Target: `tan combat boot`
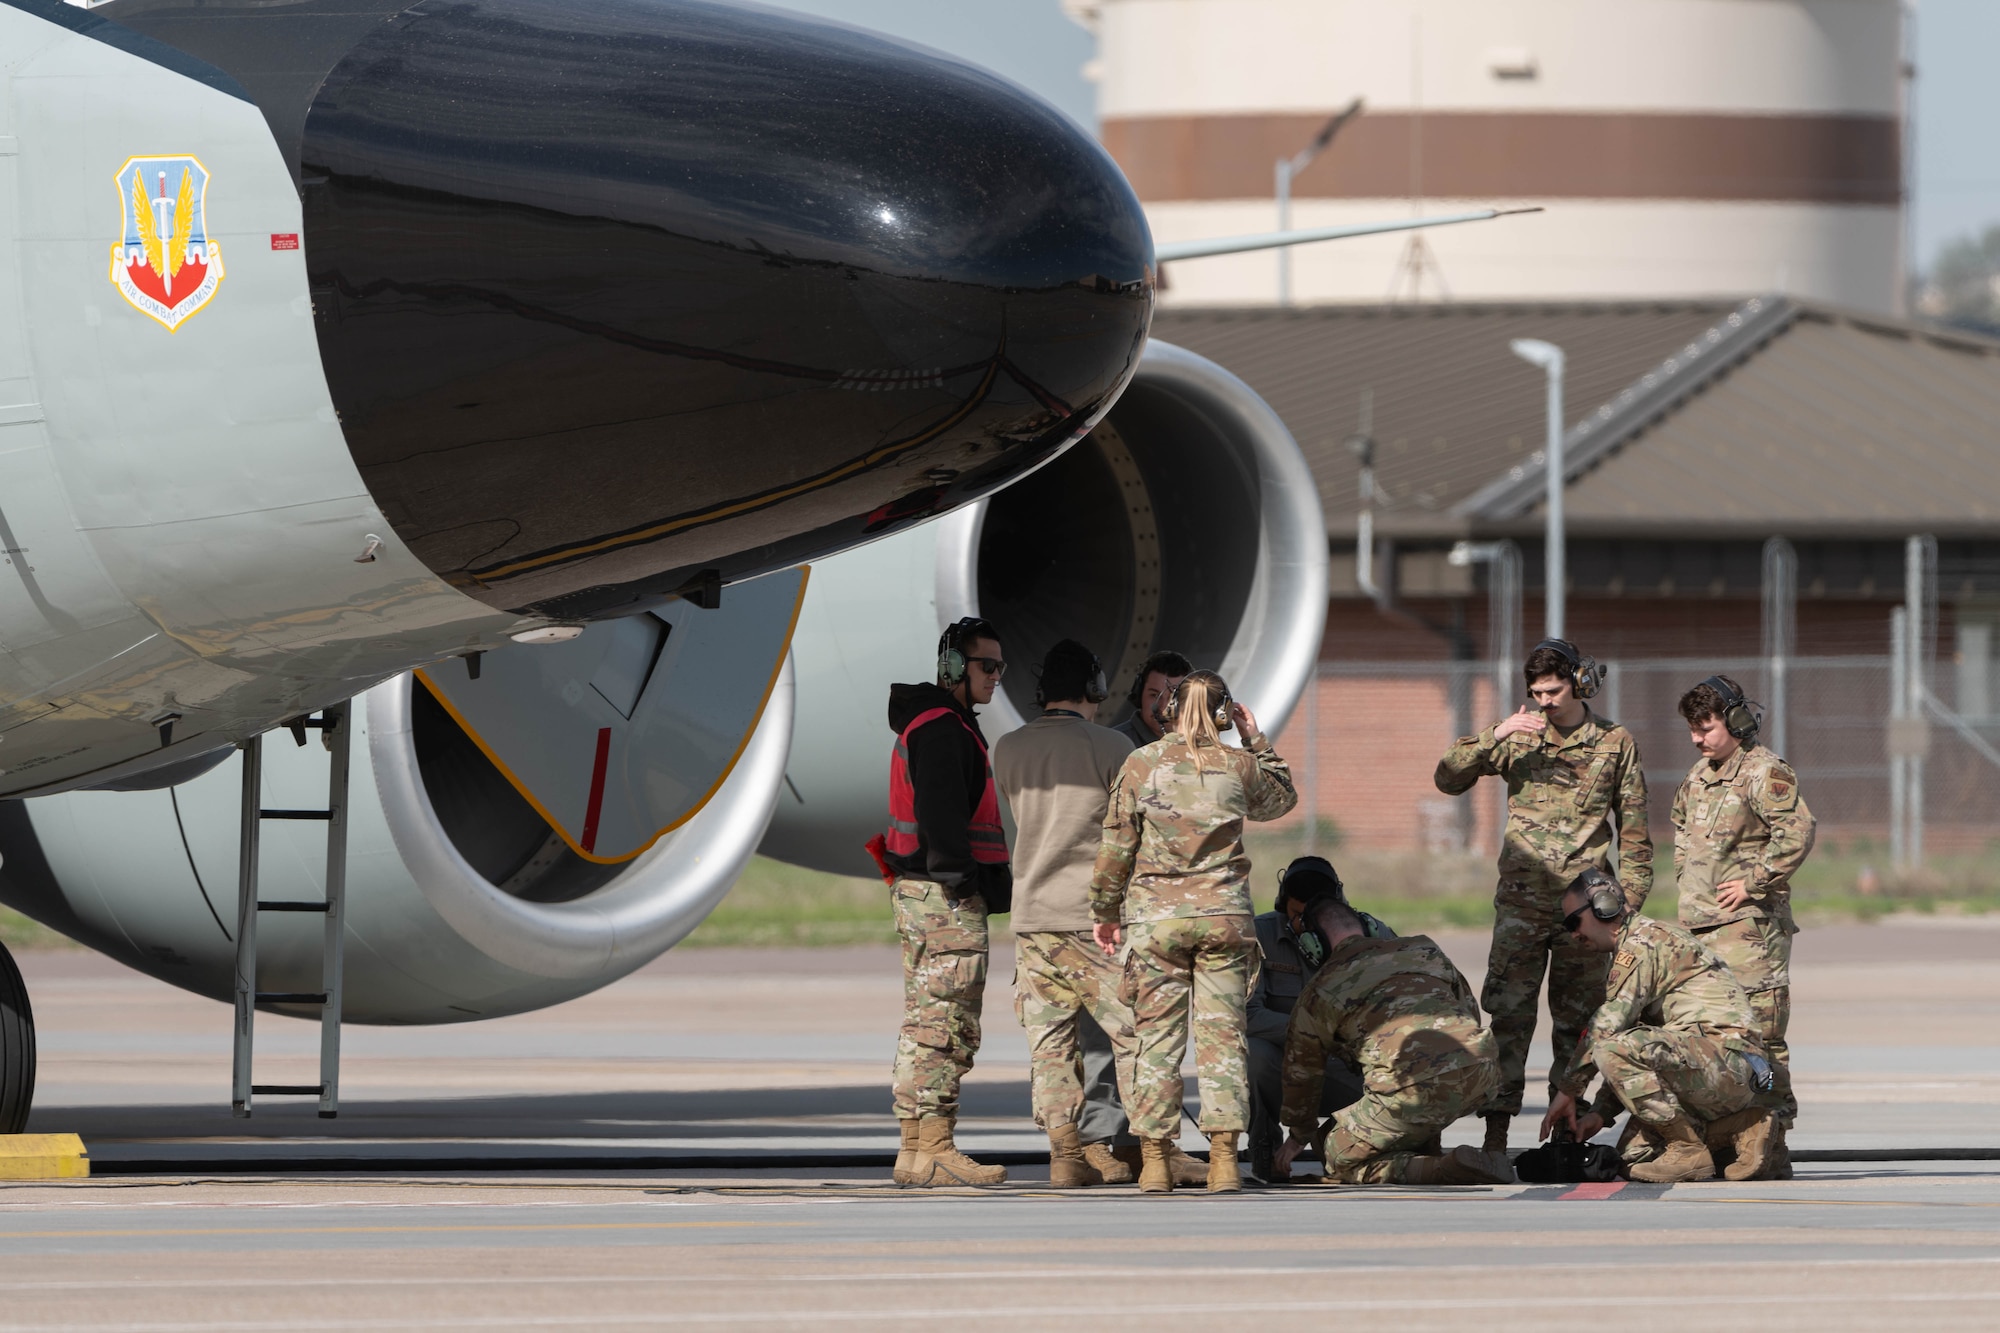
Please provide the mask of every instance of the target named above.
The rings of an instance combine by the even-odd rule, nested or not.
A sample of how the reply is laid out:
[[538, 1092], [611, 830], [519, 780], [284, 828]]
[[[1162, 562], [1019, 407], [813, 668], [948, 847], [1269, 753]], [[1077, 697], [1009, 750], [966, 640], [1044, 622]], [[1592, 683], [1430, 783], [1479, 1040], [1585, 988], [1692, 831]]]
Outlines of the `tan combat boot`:
[[1169, 1193], [1174, 1188], [1175, 1180], [1168, 1156], [1172, 1143], [1167, 1139], [1149, 1139], [1142, 1142], [1142, 1168], [1139, 1178], [1139, 1186], [1143, 1193]]
[[1401, 1183], [1420, 1185], [1494, 1185], [1515, 1183], [1514, 1172], [1504, 1152], [1489, 1152], [1462, 1144], [1447, 1154], [1413, 1156], [1404, 1168]]
[[1628, 1173], [1631, 1180], [1647, 1183], [1677, 1183], [1711, 1180], [1717, 1175], [1714, 1161], [1701, 1132], [1684, 1113], [1665, 1125], [1651, 1127], [1666, 1144], [1665, 1150], [1657, 1158], [1631, 1166]]
[[1111, 1145], [1104, 1143], [1083, 1144], [1082, 1151], [1085, 1159], [1105, 1184], [1119, 1185], [1132, 1183], [1136, 1177], [1135, 1169], [1122, 1158]]
[[1482, 1150], [1486, 1152], [1505, 1152], [1507, 1148], [1508, 1133], [1513, 1117], [1506, 1113], [1488, 1113], [1483, 1117], [1485, 1124], [1485, 1133]]
[[1104, 1178], [1089, 1162], [1080, 1141], [1077, 1127], [1073, 1122], [1049, 1129], [1049, 1138], [1051, 1147], [1050, 1170], [1050, 1187], [1061, 1189], [1086, 1187], [1105, 1183]]
[[1721, 1172], [1727, 1180], [1740, 1181], [1769, 1178], [1776, 1126], [1769, 1111], [1763, 1108], [1751, 1108], [1711, 1123], [1704, 1134], [1712, 1157], [1718, 1149], [1728, 1149], [1734, 1158]]
[[919, 1142], [918, 1121], [914, 1119], [902, 1119], [898, 1121], [900, 1136], [899, 1150], [892, 1171], [892, 1180], [899, 1185], [913, 1184], [913, 1174]]
[[1167, 1158], [1176, 1186], [1205, 1186], [1208, 1179], [1208, 1168], [1207, 1164], [1186, 1154], [1172, 1139], [1168, 1139]]
[[954, 1120], [947, 1117], [927, 1117], [919, 1121], [919, 1143], [911, 1174], [911, 1184], [923, 1186], [977, 1185], [986, 1186], [1002, 1184], [1006, 1179], [1005, 1168], [977, 1163], [958, 1149], [954, 1141]]
[[1210, 1155], [1205, 1177], [1206, 1190], [1211, 1193], [1240, 1192], [1242, 1188], [1240, 1167], [1237, 1152], [1237, 1131], [1222, 1131], [1210, 1133]]

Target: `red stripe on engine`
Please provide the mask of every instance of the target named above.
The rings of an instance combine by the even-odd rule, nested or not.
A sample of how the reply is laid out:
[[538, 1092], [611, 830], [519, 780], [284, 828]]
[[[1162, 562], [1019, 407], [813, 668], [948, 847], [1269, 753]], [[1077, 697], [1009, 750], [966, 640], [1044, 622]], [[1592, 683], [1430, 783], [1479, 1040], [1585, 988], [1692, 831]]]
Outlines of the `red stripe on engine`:
[[581, 847], [586, 853], [594, 851], [606, 782], [611, 738], [611, 728], [599, 728], [592, 778], [584, 824], [580, 840]]

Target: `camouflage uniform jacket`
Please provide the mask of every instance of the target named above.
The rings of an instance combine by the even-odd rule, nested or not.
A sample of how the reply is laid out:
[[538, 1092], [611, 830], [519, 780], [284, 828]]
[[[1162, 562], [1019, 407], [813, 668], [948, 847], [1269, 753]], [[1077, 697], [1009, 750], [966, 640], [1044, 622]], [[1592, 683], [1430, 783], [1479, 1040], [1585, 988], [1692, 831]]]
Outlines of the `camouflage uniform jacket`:
[[1586, 709], [1585, 719], [1566, 736], [1559, 737], [1552, 724], [1539, 733], [1518, 733], [1496, 740], [1494, 727], [1459, 740], [1439, 762], [1433, 779], [1438, 789], [1453, 796], [1470, 790], [1481, 776], [1497, 775], [1507, 782], [1509, 815], [1499, 866], [1502, 876], [1539, 872], [1565, 884], [1588, 866], [1607, 866], [1615, 819], [1619, 849], [1618, 880], [1634, 911], [1651, 891], [1653, 850], [1648, 831], [1647, 792], [1636, 743], [1627, 729]]
[[[1762, 1054], [1749, 1001], [1740, 983], [1717, 956], [1681, 926], [1635, 915], [1622, 926], [1606, 985], [1606, 999], [1592, 1017], [1562, 1078], [1553, 1082], [1559, 1090], [1580, 1098], [1597, 1070], [1588, 1055], [1592, 1044], [1642, 1026], [1698, 1031], [1731, 1046]], [[1608, 1087], [1599, 1099], [1599, 1110], [1617, 1114], [1618, 1100]]]
[[[1300, 951], [1285, 914], [1276, 910], [1258, 915], [1254, 923], [1263, 960], [1254, 975], [1246, 1003], [1247, 1035], [1283, 1048], [1290, 1018], [1300, 995], [1315, 974]], [[1396, 939], [1396, 933], [1379, 919], [1357, 909], [1365, 937], [1373, 939]]]
[[1360, 1074], [1368, 1092], [1391, 1093], [1496, 1056], [1491, 1036], [1482, 1026], [1477, 1004], [1466, 980], [1432, 940], [1421, 935], [1386, 940], [1354, 936], [1340, 941], [1298, 999], [1291, 1018], [1285, 1050], [1284, 1124], [1304, 1139], [1315, 1127], [1327, 1057], [1337, 1057]]
[[[1719, 766], [1699, 758], [1677, 791], [1672, 808], [1681, 924], [1697, 930], [1749, 918], [1771, 918], [1790, 925], [1790, 879], [1808, 855], [1815, 838], [1816, 820], [1798, 793], [1797, 777], [1789, 765], [1766, 748], [1745, 744]], [[1715, 901], [1719, 884], [1739, 879], [1746, 880], [1750, 899], [1739, 909], [1725, 911]]]
[[1250, 915], [1249, 860], [1241, 842], [1244, 820], [1267, 821], [1281, 817], [1297, 804], [1288, 767], [1262, 735], [1246, 750], [1225, 745], [1197, 752], [1176, 732], [1128, 755], [1112, 791], [1090, 889], [1093, 920], [1104, 924], [1218, 915]]

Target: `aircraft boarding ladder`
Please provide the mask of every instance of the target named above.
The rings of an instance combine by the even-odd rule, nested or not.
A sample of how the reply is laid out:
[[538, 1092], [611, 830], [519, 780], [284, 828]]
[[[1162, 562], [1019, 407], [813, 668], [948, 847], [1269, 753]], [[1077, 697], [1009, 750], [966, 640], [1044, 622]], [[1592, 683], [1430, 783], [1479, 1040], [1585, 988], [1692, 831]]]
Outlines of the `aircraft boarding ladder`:
[[[262, 735], [243, 742], [242, 794], [235, 976], [235, 1013], [232, 1105], [235, 1116], [250, 1117], [255, 1095], [318, 1097], [320, 1118], [337, 1116], [342, 993], [343, 941], [352, 701], [332, 706], [315, 717], [299, 717], [286, 724], [299, 746], [305, 745], [307, 729], [319, 730], [330, 759], [326, 809], [273, 809], [262, 805]], [[314, 1085], [254, 1084], [252, 1072], [255, 1011], [258, 1002], [318, 1005], [321, 1019], [320, 1082]], [[327, 825], [324, 899], [317, 901], [262, 900], [259, 896], [259, 860], [263, 820], [317, 820]], [[323, 913], [324, 939], [320, 992], [265, 992], [257, 989], [257, 921], [262, 912]]]

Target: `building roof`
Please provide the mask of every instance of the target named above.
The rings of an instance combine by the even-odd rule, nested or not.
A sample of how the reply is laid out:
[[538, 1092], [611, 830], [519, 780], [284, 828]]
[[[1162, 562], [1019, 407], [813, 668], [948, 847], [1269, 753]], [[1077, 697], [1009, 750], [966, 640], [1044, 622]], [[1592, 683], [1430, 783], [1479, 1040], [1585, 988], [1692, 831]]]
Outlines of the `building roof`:
[[1566, 510], [1571, 533], [1584, 535], [1899, 535], [1914, 531], [1989, 535], [2000, 518], [2000, 343], [1782, 298], [1758, 297], [1738, 302], [1479, 304], [1163, 310], [1153, 333], [1224, 364], [1261, 393], [1293, 430], [1317, 479], [1331, 534], [1351, 537], [1358, 509], [1358, 461], [1348, 442], [1358, 431], [1364, 396], [1371, 400], [1378, 486], [1377, 531], [1398, 540], [1538, 532], [1541, 521], [1545, 395], [1544, 374], [1511, 354], [1509, 341], [1526, 336], [1554, 342], [1567, 352]]

